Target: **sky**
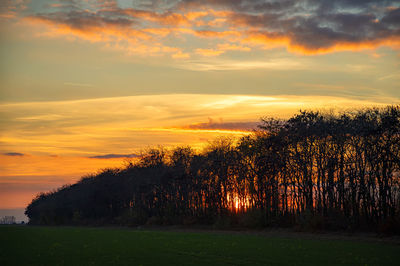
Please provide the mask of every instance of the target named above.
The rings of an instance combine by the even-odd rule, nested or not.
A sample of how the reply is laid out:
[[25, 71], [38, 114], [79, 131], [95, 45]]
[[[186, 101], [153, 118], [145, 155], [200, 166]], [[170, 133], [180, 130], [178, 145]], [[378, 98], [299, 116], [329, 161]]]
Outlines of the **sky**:
[[200, 150], [208, 141], [220, 136], [238, 137], [251, 133], [261, 117], [288, 118], [301, 109], [332, 111], [400, 103], [400, 5], [398, 1], [374, 0], [169, 0], [150, 0], [144, 1], [114, 0], [2, 0], [0, 4], [0, 209], [24, 208], [37, 193], [75, 182], [83, 176], [108, 167], [121, 167], [150, 147], [188, 145]]

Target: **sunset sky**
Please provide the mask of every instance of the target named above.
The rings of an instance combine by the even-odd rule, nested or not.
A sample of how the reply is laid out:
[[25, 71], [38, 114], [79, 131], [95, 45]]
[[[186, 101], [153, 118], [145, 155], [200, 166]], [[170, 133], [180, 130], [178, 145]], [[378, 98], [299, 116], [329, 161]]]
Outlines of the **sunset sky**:
[[169, 147], [188, 144], [200, 149], [207, 141], [221, 135], [240, 136], [250, 133], [260, 118], [266, 116], [288, 118], [300, 109], [343, 110], [351, 108], [397, 104], [400, 98], [400, 2], [380, 0], [209, 0], [202, 1], [154, 0], [141, 1], [114, 0], [1, 0], [0, 8], [0, 209], [25, 207], [37, 193], [79, 180], [81, 176], [107, 167], [122, 166], [128, 157], [134, 158], [147, 148], [162, 145]]

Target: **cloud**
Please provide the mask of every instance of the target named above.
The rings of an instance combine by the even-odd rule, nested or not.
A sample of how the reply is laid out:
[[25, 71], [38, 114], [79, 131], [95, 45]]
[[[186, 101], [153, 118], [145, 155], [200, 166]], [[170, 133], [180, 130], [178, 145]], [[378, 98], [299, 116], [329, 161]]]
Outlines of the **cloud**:
[[80, 39], [92, 42], [99, 42], [104, 43], [106, 48], [125, 51], [128, 54], [145, 55], [147, 56], [170, 55], [176, 58], [187, 58], [188, 56], [179, 48], [175, 47], [171, 47], [160, 42], [162, 38], [169, 34], [172, 30], [165, 28], [155, 28], [149, 25], [146, 28], [141, 25], [142, 20], [153, 21], [160, 24], [165, 24], [170, 23], [175, 25], [174, 19], [166, 15], [158, 15], [157, 20], [152, 16], [151, 12], [128, 9], [124, 10], [116, 9], [101, 9], [97, 11], [86, 10], [64, 10], [55, 12], [39, 13], [30, 15], [23, 18], [22, 21], [28, 25], [33, 26], [45, 26], [45, 29], [38, 29], [38, 36], [52, 38], [61, 37], [65, 37], [70, 40]]
[[196, 53], [201, 55], [204, 56], [208, 57], [211, 56], [217, 56], [225, 52], [221, 50], [208, 49], [204, 49], [198, 48], [197, 50], [196, 48]]
[[209, 118], [209, 122], [205, 123], [200, 123], [192, 124], [185, 126], [181, 127], [184, 128], [188, 129], [209, 130], [223, 130], [242, 131], [251, 131], [257, 128], [257, 127], [259, 123], [257, 122], [230, 122], [216, 121], [211, 118]]
[[29, 0], [2, 0], [0, 4], [0, 22], [2, 18], [3, 19], [13, 19], [17, 17], [19, 13], [26, 9], [28, 4]]
[[3, 153], [3, 155], [8, 156], [25, 156], [25, 154], [16, 152], [10, 152], [8, 153]]
[[[349, 98], [322, 96], [297, 96], [274, 95], [268, 96], [252, 95], [196, 94], [167, 94], [88, 99], [82, 100], [24, 102], [0, 104], [0, 111], [3, 115], [3, 127], [0, 139], [3, 152], [16, 151], [31, 156], [9, 156], [1, 155], [0, 161], [5, 165], [7, 161], [19, 159], [21, 171], [27, 170], [26, 163], [30, 163], [34, 168], [41, 166], [31, 160], [34, 155], [46, 155], [46, 164], [54, 163], [55, 167], [66, 167], [60, 159], [47, 156], [54, 154], [79, 157], [86, 169], [90, 163], [97, 165], [98, 161], [86, 157], [110, 155], [124, 156], [138, 153], [143, 147], [157, 145], [174, 146], [187, 144], [201, 146], [200, 138], [212, 139], [220, 134], [238, 135], [243, 133], [236, 131], [247, 130], [253, 126], [249, 121], [255, 121], [262, 116], [285, 118], [289, 117], [300, 109], [360, 107], [393, 103], [399, 99], [383, 98], [379, 91], [371, 93], [371, 98], [360, 100], [344, 91]], [[327, 93], [333, 88], [326, 85], [322, 91], [320, 87], [310, 88], [316, 93]], [[207, 117], [219, 118], [204, 123]], [[15, 173], [16, 167], [10, 167], [10, 172]], [[69, 162], [76, 169], [76, 162]]]
[[390, 79], [400, 79], [400, 71], [387, 75], [385, 75], [383, 76], [378, 78], [379, 81]]
[[324, 5], [324, 1], [307, 6], [312, 1], [298, 1], [303, 2], [304, 6], [293, 5], [291, 8], [284, 6], [280, 9], [268, 9], [260, 6], [257, 13], [236, 12], [231, 15], [229, 20], [233, 26], [252, 28], [247, 32], [249, 36], [243, 40], [245, 42], [263, 45], [267, 48], [277, 46], [286, 46], [289, 51], [300, 53], [311, 54], [324, 53], [343, 50], [356, 50], [376, 47], [382, 45], [396, 47], [400, 44], [399, 37], [400, 29], [397, 17], [399, 8], [387, 9], [384, 11], [376, 11], [374, 6], [368, 7], [361, 4], [358, 6], [351, 6], [352, 10], [345, 10], [351, 5], [347, 2], [342, 5]]
[[[400, 45], [400, 5], [395, 1], [377, 0], [357, 1], [343, 0], [330, 1], [304, 0], [217, 0], [195, 1], [191, 0], [173, 1], [149, 1], [137, 4], [122, 4], [116, 1], [97, 1], [95, 5], [90, 1], [61, 1], [60, 5], [27, 12], [26, 21], [32, 24], [40, 24], [49, 26], [47, 36], [70, 36], [96, 42], [105, 42], [108, 46], [130, 51], [135, 54], [163, 55], [167, 54], [176, 59], [188, 58], [192, 54], [199, 56], [218, 56], [228, 51], [236, 51], [247, 52], [254, 49], [268, 49], [276, 47], [286, 47], [289, 52], [305, 54], [318, 54], [338, 51], [372, 49], [384, 45], [398, 49]], [[187, 40], [187, 34], [199, 38], [209, 38], [223, 43], [214, 43], [194, 42], [190, 53], [182, 50]], [[175, 47], [166, 44], [173, 42]]]
[[234, 60], [225, 60], [214, 58], [214, 60], [190, 60], [176, 64], [176, 68], [186, 69], [194, 71], [214, 71], [237, 70], [266, 69], [277, 70], [292, 70], [305, 69], [309, 68], [309, 64], [305, 61], [293, 60], [283, 58], [277, 59], [270, 59], [262, 61]]
[[101, 159], [105, 159], [126, 158], [137, 158], [141, 156], [138, 154], [104, 154], [106, 155], [103, 155], [91, 156], [87, 158]]

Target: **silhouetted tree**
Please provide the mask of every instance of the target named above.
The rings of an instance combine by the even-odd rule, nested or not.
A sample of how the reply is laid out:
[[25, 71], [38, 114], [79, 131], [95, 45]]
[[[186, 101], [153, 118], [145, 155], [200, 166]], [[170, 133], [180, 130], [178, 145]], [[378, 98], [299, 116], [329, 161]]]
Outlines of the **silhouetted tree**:
[[83, 178], [75, 184], [64, 186], [54, 191], [39, 194], [26, 209], [31, 224], [137, 224], [152, 223], [165, 224], [194, 223], [250, 226], [293, 225], [330, 229], [369, 228], [395, 231], [399, 230], [400, 198], [400, 106], [390, 106], [383, 108], [374, 108], [336, 114], [313, 111], [302, 111], [287, 120], [263, 118], [258, 130], [238, 140], [221, 137], [212, 142], [199, 154], [189, 147], [179, 147], [169, 150], [160, 147], [146, 151], [136, 163], [128, 163], [123, 169], [107, 169]]

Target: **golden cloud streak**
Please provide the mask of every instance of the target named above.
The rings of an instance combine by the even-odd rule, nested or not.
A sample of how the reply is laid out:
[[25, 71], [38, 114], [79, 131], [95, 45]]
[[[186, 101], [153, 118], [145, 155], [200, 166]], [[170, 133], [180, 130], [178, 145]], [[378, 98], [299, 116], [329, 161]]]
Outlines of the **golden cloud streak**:
[[[127, 154], [144, 146], [162, 144], [168, 145], [189, 144], [199, 144], [201, 139], [209, 139], [221, 134], [244, 134], [241, 128], [191, 128], [187, 126], [206, 121], [210, 118], [222, 119], [227, 122], [257, 121], [261, 116], [288, 117], [300, 109], [360, 107], [383, 104], [376, 101], [366, 101], [334, 97], [310, 96], [272, 96], [218, 95], [177, 94], [173, 95], [150, 95], [66, 101], [42, 102], [8, 103], [0, 104], [0, 110], [3, 114], [5, 127], [3, 126], [0, 138], [4, 152], [18, 152], [32, 154], [61, 154], [73, 156], [86, 156], [90, 154], [108, 153]], [[126, 143], [132, 145], [127, 150]], [[382, 103], [389, 103], [384, 98]]]
[[286, 96], [212, 95], [176, 94], [174, 95], [153, 95], [62, 101], [6, 103], [0, 104], [0, 109], [4, 122], [0, 138], [2, 154], [22, 154], [18, 156], [0, 155], [1, 166], [0, 171], [0, 187], [16, 186], [24, 190], [9, 194], [0, 207], [19, 207], [26, 203], [39, 191], [54, 188], [66, 183], [74, 182], [83, 175], [96, 171], [101, 168], [120, 166], [124, 163], [124, 158], [108, 158], [104, 159], [88, 158], [106, 154], [138, 154], [147, 147], [162, 145], [169, 147], [180, 145], [190, 145], [196, 149], [201, 149], [210, 140], [222, 135], [238, 137], [250, 134], [250, 129], [243, 129], [253, 123], [261, 116], [288, 118], [300, 109], [312, 108], [313, 109], [359, 107], [384, 104], [383, 103], [334, 97], [310, 96]]

